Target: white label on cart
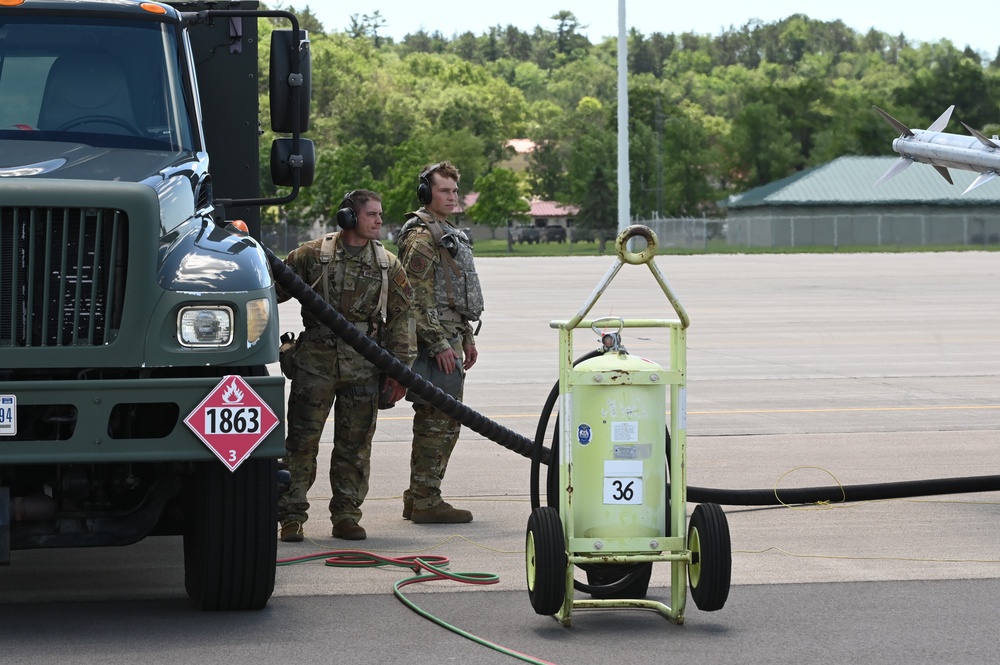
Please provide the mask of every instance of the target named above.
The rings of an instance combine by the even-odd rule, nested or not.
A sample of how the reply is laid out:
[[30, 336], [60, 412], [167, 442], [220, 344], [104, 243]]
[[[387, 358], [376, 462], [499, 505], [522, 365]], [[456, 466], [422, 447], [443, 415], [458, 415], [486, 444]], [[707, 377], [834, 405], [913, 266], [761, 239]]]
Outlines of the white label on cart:
[[0, 436], [13, 436], [17, 434], [17, 426], [16, 419], [17, 411], [15, 395], [0, 395]]
[[643, 503], [643, 488], [642, 473], [643, 463], [639, 461], [615, 460], [605, 460], [604, 465], [604, 480], [603, 503], [615, 505], [637, 505]]
[[686, 406], [686, 387], [681, 387], [678, 392], [679, 410], [679, 425], [680, 429], [685, 430], [687, 429], [686, 420], [687, 413]]
[[638, 442], [638, 422], [622, 421], [620, 422], [611, 422], [612, 443], [631, 443]]
[[650, 458], [652, 454], [652, 444], [644, 444], [626, 445], [613, 445], [612, 455], [615, 460], [642, 460]]

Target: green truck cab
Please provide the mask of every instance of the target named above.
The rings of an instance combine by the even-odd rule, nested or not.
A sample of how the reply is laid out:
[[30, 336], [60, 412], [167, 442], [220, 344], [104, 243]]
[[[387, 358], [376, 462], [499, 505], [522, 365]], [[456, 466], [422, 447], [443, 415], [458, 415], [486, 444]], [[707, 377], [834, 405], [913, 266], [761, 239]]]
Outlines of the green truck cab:
[[[204, 610], [261, 609], [273, 592], [276, 552], [277, 459], [284, 453], [284, 377], [268, 375], [266, 366], [278, 360], [279, 337], [275, 290], [259, 235], [259, 206], [285, 204], [312, 181], [315, 160], [311, 142], [300, 137], [308, 129], [309, 43], [290, 12], [259, 10], [257, 2], [142, 2], [121, 0], [10, 0], [0, 6], [0, 564], [10, 564], [12, 549], [129, 545], [149, 536], [183, 536], [186, 593]], [[279, 134], [271, 149], [271, 179], [292, 191], [283, 198], [260, 198], [259, 93], [269, 89], [271, 126]], [[272, 33], [269, 84], [262, 87], [258, 73], [258, 19], [264, 16], [291, 24]]]

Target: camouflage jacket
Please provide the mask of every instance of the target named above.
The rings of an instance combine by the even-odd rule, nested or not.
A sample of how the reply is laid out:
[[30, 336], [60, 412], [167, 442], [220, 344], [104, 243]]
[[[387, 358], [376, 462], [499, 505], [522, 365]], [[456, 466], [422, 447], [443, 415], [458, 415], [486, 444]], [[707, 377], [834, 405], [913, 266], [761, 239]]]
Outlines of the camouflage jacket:
[[[323, 238], [308, 241], [288, 254], [285, 263], [304, 281], [322, 296], [327, 293], [329, 302], [337, 311], [363, 331], [367, 331], [400, 361], [411, 365], [416, 355], [416, 339], [412, 314], [413, 292], [400, 262], [391, 252], [386, 252], [389, 261], [387, 309], [384, 330], [377, 330], [381, 317], [379, 303], [382, 286], [382, 272], [371, 241], [353, 257], [345, 248], [338, 232], [327, 276], [326, 291], [321, 283], [323, 272], [321, 253]], [[303, 308], [302, 317], [306, 331], [321, 327], [321, 323]], [[279, 303], [289, 299], [290, 295], [278, 285], [277, 292]], [[348, 347], [345, 343], [337, 347]]]
[[449, 340], [459, 336], [463, 345], [475, 344], [475, 340], [470, 320], [477, 320], [483, 308], [483, 298], [472, 257], [472, 250], [465, 235], [447, 220], [440, 222], [445, 232], [446, 242], [454, 246], [455, 254], [450, 266], [446, 265], [438, 245], [421, 217], [433, 217], [424, 207], [410, 215], [400, 232], [398, 240], [401, 261], [405, 269], [414, 294], [414, 313], [418, 343], [432, 356], [451, 347]]

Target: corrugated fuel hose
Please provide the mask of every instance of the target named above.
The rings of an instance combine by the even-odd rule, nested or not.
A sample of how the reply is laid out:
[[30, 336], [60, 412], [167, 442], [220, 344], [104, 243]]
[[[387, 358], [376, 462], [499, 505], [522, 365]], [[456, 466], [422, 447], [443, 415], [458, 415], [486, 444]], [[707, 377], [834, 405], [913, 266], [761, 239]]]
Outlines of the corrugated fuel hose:
[[[532, 460], [530, 479], [531, 504], [533, 509], [540, 505], [539, 472], [541, 464], [549, 465], [553, 459], [552, 450], [544, 446], [545, 431], [559, 395], [558, 384], [554, 385], [544, 404], [533, 440], [502, 426], [448, 395], [421, 377], [357, 329], [316, 293], [268, 249], [264, 248], [275, 280], [311, 314], [376, 367], [452, 418], [488, 439]], [[865, 501], [973, 492], [1000, 491], [1000, 475], [857, 485], [783, 489], [779, 494], [775, 489], [732, 490], [687, 486], [687, 497], [690, 502], [738, 506], [758, 506]], [[574, 587], [585, 592], [609, 597], [648, 573], [649, 564], [634, 564], [614, 567], [609, 575], [609, 566], [580, 565], [588, 572], [588, 580], [602, 580], [607, 584], [587, 584], [574, 579]], [[558, 508], [558, 500], [553, 497], [554, 474], [550, 473], [547, 484], [547, 503]], [[529, 662], [542, 662], [515, 652], [508, 654]], [[397, 584], [396, 595], [418, 613], [423, 613], [403, 598]], [[559, 423], [557, 416], [554, 427], [553, 444], [558, 441]], [[594, 351], [576, 360], [573, 365], [600, 354]], [[420, 577], [402, 581], [407, 584], [430, 578]], [[666, 432], [667, 450], [669, 456], [669, 432]], [[440, 622], [445, 628], [456, 630]]]
[[[543, 445], [545, 429], [556, 400], [551, 393], [541, 414], [534, 441], [486, 417], [443, 392], [414, 372], [356, 328], [317, 294], [265, 246], [265, 252], [276, 282], [300, 302], [307, 311], [379, 369], [449, 416], [490, 440], [514, 452], [533, 460], [533, 466], [550, 463], [551, 450]], [[687, 497], [690, 502], [738, 506], [759, 506], [829, 502], [851, 502], [975, 492], [1000, 491], [1000, 475], [990, 475], [874, 484], [782, 489], [780, 495], [773, 489], [755, 489], [733, 490], [687, 486]], [[538, 500], [537, 473], [533, 473], [532, 486], [533, 502]]]

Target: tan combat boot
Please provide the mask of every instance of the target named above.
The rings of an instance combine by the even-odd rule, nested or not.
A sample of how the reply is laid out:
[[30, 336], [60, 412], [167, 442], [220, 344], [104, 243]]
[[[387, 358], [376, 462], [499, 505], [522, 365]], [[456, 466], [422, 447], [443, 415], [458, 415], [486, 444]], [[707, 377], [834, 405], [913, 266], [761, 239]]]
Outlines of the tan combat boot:
[[283, 542], [301, 542], [304, 538], [304, 532], [302, 524], [297, 521], [292, 521], [282, 525], [280, 531], [280, 540]]
[[455, 508], [446, 502], [443, 502], [426, 509], [422, 509], [412, 508], [410, 517], [414, 523], [422, 524], [437, 523], [464, 523], [471, 522], [473, 518], [471, 511]]
[[336, 523], [333, 527], [332, 532], [332, 537], [350, 540], [362, 540], [366, 539], [366, 533], [365, 529], [350, 518], [344, 518]]
[[413, 501], [412, 497], [403, 497], [403, 508], [402, 517], [407, 520], [411, 519], [413, 508]]

